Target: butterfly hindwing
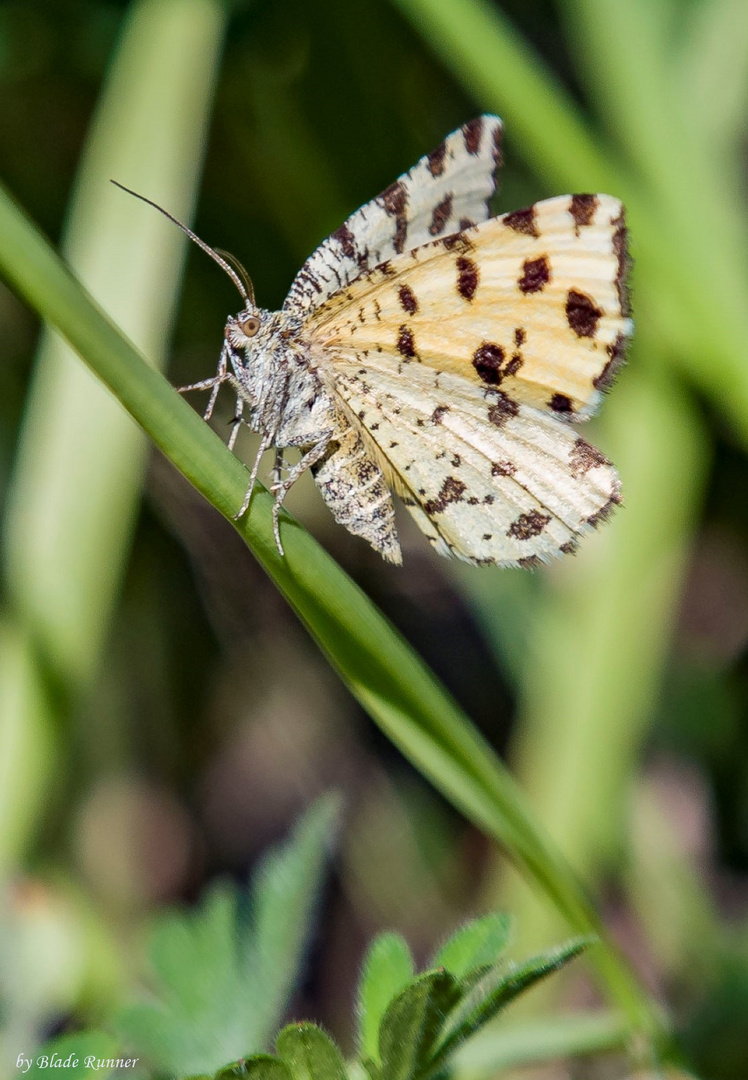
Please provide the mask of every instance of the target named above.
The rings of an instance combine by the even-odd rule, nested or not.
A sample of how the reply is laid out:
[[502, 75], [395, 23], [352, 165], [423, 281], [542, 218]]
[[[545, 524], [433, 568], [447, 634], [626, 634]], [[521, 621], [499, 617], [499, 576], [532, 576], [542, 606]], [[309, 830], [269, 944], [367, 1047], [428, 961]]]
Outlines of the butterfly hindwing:
[[496, 186], [495, 172], [500, 161], [501, 122], [498, 117], [487, 115], [475, 119], [450, 135], [430, 154], [425, 156], [379, 196], [359, 209], [312, 254], [296, 276], [284, 305], [286, 311], [301, 313], [313, 310], [360, 275], [404, 252], [488, 218], [490, 201]]
[[620, 499], [617, 473], [604, 456], [559, 419], [530, 406], [517, 404], [500, 390], [480, 387], [450, 373], [438, 373], [424, 365], [413, 365], [399, 375], [396, 357], [382, 354], [365, 363], [338, 362], [334, 386], [350, 415], [357, 418], [384, 472], [432, 544], [441, 554], [453, 555], [471, 562], [529, 566], [575, 548], [578, 537], [605, 519]]
[[570, 420], [584, 419], [594, 411], [623, 357], [631, 328], [626, 291], [628, 260], [622, 205], [609, 195], [556, 197], [488, 221], [404, 254], [363, 275], [316, 310], [308, 322], [313, 339], [329, 356], [364, 357], [387, 351], [402, 364], [423, 364], [441, 371], [449, 371], [486, 388], [499, 388], [518, 400]]

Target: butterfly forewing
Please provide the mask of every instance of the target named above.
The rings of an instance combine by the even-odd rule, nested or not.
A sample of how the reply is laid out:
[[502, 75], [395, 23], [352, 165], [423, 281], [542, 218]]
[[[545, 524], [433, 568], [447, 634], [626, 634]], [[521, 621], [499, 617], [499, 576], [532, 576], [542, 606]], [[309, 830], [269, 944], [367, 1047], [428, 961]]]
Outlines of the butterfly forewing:
[[310, 319], [310, 334], [330, 358], [385, 354], [401, 369], [416, 362], [456, 374], [486, 388], [500, 388], [515, 399], [571, 420], [584, 419], [593, 412], [621, 360], [631, 328], [626, 298], [626, 235], [621, 204], [614, 198], [600, 195], [555, 198], [489, 221], [404, 254], [359, 278], [320, 307]]
[[285, 310], [293, 312], [311, 311], [363, 273], [404, 252], [488, 218], [490, 201], [496, 186], [495, 173], [500, 160], [501, 121], [495, 115], [477, 118], [456, 131], [375, 199], [361, 207], [312, 254], [295, 278], [284, 305]]

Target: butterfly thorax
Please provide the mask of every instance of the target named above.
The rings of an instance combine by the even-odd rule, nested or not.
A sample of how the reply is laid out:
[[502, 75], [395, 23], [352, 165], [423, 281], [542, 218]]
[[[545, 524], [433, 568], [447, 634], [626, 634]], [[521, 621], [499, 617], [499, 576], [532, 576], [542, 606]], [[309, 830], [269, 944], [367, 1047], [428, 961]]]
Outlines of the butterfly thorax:
[[329, 418], [331, 402], [312, 361], [302, 333], [302, 317], [282, 311], [271, 312], [263, 309], [244, 310], [227, 321], [225, 335], [229, 358], [239, 385], [246, 421], [252, 429], [270, 435], [274, 444], [280, 446], [301, 446], [315, 442], [326, 425], [325, 417]]

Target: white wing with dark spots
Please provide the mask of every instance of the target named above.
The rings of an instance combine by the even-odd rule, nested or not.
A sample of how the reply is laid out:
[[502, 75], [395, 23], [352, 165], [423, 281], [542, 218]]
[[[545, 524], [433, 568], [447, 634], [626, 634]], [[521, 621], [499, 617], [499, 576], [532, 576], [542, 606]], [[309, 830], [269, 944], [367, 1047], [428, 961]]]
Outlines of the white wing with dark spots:
[[618, 477], [610, 462], [563, 421], [531, 406], [519, 404], [500, 390], [482, 389], [456, 375], [383, 355], [366, 359], [366, 367], [355, 358], [336, 360], [334, 389], [352, 416], [356, 416], [375, 447], [382, 469], [431, 543], [441, 553], [477, 563], [530, 566], [575, 549], [578, 538], [607, 518], [621, 498]]
[[376, 198], [359, 209], [312, 254], [296, 276], [284, 305], [286, 312], [309, 313], [361, 274], [403, 252], [488, 219], [496, 183], [496, 170], [500, 162], [501, 121], [498, 117], [487, 115], [473, 120], [447, 137], [441, 144]]

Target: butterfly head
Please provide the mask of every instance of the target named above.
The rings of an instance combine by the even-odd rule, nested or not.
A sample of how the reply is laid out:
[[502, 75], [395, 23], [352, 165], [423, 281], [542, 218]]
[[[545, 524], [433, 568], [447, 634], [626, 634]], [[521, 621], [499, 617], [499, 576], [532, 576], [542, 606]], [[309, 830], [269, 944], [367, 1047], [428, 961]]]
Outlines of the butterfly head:
[[233, 361], [233, 354], [237, 352], [247, 354], [251, 353], [253, 344], [258, 344], [258, 339], [262, 338], [263, 325], [267, 320], [263, 318], [263, 312], [249, 304], [236, 315], [227, 319], [224, 334]]

